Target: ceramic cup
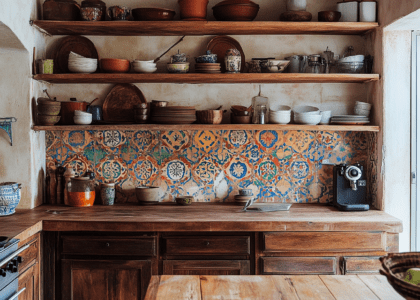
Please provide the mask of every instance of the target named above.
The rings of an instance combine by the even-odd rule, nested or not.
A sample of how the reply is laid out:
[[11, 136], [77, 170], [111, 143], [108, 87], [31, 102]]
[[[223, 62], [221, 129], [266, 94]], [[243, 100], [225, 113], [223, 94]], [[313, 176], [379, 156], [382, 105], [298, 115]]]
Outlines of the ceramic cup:
[[357, 0], [352, 2], [343, 2], [337, 3], [337, 11], [341, 12], [341, 17], [340, 22], [357, 22], [358, 20], [358, 4]]
[[125, 6], [113, 6], [108, 8], [107, 14], [109, 18], [109, 19], [117, 21], [124, 21], [129, 19], [130, 15], [131, 9]]
[[101, 201], [102, 205], [114, 205], [115, 195], [115, 184], [113, 183], [102, 183], [101, 186], [101, 191], [100, 193], [101, 197]]
[[359, 6], [359, 10], [360, 22], [376, 22], [376, 2], [360, 2]]

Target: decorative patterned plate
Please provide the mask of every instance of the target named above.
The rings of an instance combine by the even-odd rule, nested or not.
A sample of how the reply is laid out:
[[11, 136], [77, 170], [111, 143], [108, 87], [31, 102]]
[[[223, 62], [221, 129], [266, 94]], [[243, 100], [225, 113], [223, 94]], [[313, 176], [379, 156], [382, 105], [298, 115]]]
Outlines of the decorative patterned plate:
[[118, 84], [110, 91], [105, 100], [103, 104], [103, 118], [105, 122], [134, 122], [134, 108], [136, 104], [145, 103], [147, 102], [144, 96], [140, 90], [136, 86], [129, 84]]
[[85, 37], [81, 36], [68, 36], [62, 39], [61, 39], [54, 52], [54, 74], [66, 73], [70, 73], [68, 66], [69, 53], [71, 51], [87, 58], [93, 58], [98, 59], [98, 54], [96, 49], [94, 45], [90, 40]]
[[207, 50], [211, 50], [212, 54], [217, 54], [218, 59], [217, 62], [221, 64], [222, 70], [222, 72], [226, 72], [225, 64], [224, 59], [226, 51], [230, 49], [236, 49], [240, 52], [241, 56], [241, 73], [243, 73], [245, 68], [245, 56], [241, 46], [236, 40], [228, 36], [217, 36], [210, 41], [207, 46]]

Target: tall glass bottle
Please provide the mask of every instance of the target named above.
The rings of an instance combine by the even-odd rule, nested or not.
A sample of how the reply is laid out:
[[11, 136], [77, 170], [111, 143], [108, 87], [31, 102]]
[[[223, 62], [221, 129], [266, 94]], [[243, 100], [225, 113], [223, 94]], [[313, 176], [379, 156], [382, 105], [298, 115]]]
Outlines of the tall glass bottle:
[[[261, 114], [264, 114], [264, 119], [265, 123], [269, 123], [269, 118], [268, 120], [269, 114], [269, 100], [268, 98], [261, 95], [261, 85], [259, 85], [259, 95], [252, 98], [253, 115], [252, 119], [252, 123], [255, 124], [261, 124]], [[265, 111], [261, 111], [261, 107], [263, 107]]]

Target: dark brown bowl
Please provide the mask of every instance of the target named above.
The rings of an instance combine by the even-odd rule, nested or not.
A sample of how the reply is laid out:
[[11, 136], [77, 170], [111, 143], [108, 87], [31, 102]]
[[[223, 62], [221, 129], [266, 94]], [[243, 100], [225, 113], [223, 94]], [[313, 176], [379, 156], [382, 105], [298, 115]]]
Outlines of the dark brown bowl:
[[341, 12], [335, 11], [320, 11], [322, 12], [318, 12], [318, 21], [323, 22], [337, 22], [340, 20], [341, 16]]
[[217, 21], [253, 21], [256, 17], [258, 13], [259, 9], [259, 5], [247, 4], [229, 4], [225, 5], [220, 5], [213, 7], [213, 14]]
[[251, 122], [251, 115], [247, 116], [236, 116], [232, 114], [231, 115], [231, 123], [234, 124], [250, 124]]
[[134, 18], [134, 20], [139, 21], [168, 21], [173, 20], [176, 14], [174, 10], [157, 8], [137, 8], [132, 10], [132, 14]]
[[44, 115], [38, 114], [37, 118], [38, 124], [38, 125], [51, 126], [52, 126], [59, 122], [61, 117], [60, 116], [56, 116]]
[[42, 115], [57, 116], [60, 114], [61, 106], [62, 105], [50, 105], [41, 103], [37, 105], [38, 113]]

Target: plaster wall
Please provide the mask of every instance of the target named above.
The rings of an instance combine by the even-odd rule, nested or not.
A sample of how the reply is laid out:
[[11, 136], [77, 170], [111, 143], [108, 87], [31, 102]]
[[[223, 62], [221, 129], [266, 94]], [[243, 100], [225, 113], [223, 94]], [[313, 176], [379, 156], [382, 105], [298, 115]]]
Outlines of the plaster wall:
[[0, 88], [2, 92], [0, 100], [0, 117], [15, 117], [19, 120], [12, 125], [14, 144], [11, 148], [6, 134], [0, 132], [0, 182], [11, 181], [22, 183], [22, 199], [18, 208], [32, 208], [42, 203], [43, 170], [45, 165], [45, 142], [44, 133], [36, 133], [31, 131], [32, 119], [31, 99], [38, 96], [42, 86], [31, 79], [32, 48], [36, 46], [39, 52], [44, 51], [44, 38], [40, 33], [29, 25], [29, 20], [37, 17], [37, 4], [35, 0], [20, 0], [6, 1], [2, 0], [0, 4], [0, 33], [2, 37], [0, 41]]

